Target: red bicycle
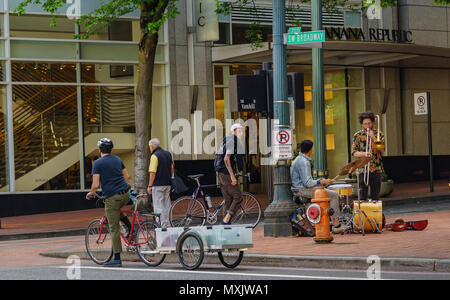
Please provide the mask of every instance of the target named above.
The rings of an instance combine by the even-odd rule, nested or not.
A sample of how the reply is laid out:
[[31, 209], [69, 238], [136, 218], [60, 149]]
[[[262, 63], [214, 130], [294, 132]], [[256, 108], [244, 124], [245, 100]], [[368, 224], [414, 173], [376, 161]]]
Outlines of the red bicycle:
[[[150, 213], [140, 213], [135, 210], [123, 210], [122, 213], [128, 214], [132, 214], [131, 231], [120, 221], [120, 234], [123, 241], [129, 251], [136, 251], [139, 257], [146, 265], [155, 267], [161, 264], [164, 260], [166, 255], [159, 253], [156, 249], [157, 245], [156, 240], [156, 228], [161, 227], [158, 221], [160, 214]], [[88, 226], [85, 237], [85, 244], [87, 252], [91, 259], [96, 263], [101, 265], [110, 260], [113, 254], [112, 249], [112, 241], [107, 218], [105, 216], [100, 219], [93, 220]], [[130, 195], [130, 198], [133, 199], [147, 196], [144, 194], [142, 195]], [[141, 221], [141, 217], [149, 217], [153, 219], [147, 220]], [[105, 201], [101, 195], [94, 194], [100, 200]]]

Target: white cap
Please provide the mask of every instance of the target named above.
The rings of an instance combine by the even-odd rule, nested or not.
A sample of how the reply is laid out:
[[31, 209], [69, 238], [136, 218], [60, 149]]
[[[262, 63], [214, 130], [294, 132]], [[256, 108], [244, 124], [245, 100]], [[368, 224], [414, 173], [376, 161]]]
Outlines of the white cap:
[[234, 123], [231, 127], [231, 132], [232, 132], [236, 129], [244, 129], [244, 128], [241, 124], [237, 123], [235, 125]]

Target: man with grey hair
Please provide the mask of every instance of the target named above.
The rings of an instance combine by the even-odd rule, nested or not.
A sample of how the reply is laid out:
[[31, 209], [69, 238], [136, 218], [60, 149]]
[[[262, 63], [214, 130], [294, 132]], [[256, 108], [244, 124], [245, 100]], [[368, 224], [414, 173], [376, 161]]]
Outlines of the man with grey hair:
[[147, 191], [149, 195], [152, 195], [154, 212], [161, 214], [160, 219], [162, 228], [170, 227], [169, 212], [171, 204], [170, 196], [171, 184], [171, 179], [174, 174], [174, 167], [171, 153], [165, 150], [160, 147], [160, 141], [156, 138], [154, 138], [149, 141], [149, 145], [151, 153], [149, 172], [149, 183]]

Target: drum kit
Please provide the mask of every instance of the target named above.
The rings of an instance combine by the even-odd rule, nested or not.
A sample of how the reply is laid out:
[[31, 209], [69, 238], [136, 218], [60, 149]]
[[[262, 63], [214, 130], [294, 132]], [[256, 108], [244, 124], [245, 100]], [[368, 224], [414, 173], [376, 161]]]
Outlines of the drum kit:
[[350, 208], [349, 197], [353, 192], [353, 186], [346, 181], [337, 183], [329, 186], [326, 188], [334, 190], [338, 193], [340, 197], [345, 197], [346, 201], [342, 208], [343, 218], [343, 223], [350, 226], [353, 232], [361, 232], [364, 236], [366, 231], [370, 231], [379, 233], [381, 232], [385, 222], [384, 216], [382, 212], [382, 201], [372, 202], [360, 200], [359, 183], [359, 169], [364, 168], [364, 180], [368, 182], [369, 174], [368, 173], [371, 157], [364, 157], [349, 163], [341, 169], [337, 176], [332, 180], [335, 181], [340, 176], [346, 176], [356, 171], [358, 195], [358, 200], [353, 202], [353, 207]]

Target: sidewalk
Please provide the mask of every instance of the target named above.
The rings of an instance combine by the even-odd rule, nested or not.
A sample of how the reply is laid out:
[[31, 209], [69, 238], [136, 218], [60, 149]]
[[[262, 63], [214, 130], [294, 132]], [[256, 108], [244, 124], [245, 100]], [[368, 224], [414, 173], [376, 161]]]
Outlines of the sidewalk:
[[[367, 268], [366, 258], [371, 255], [381, 256], [385, 268], [398, 268], [407, 266], [407, 270], [421, 270], [450, 272], [450, 210], [385, 216], [388, 224], [401, 217], [407, 221], [427, 219], [429, 223], [427, 228], [423, 231], [412, 231], [394, 232], [386, 229], [380, 234], [367, 233], [364, 237], [360, 234], [334, 235], [333, 243], [326, 245], [316, 244], [312, 238], [296, 237], [275, 238], [269, 237], [264, 237], [264, 226], [259, 226], [254, 230], [253, 237], [254, 247], [247, 252], [244, 263], [310, 267], [343, 267]], [[77, 235], [82, 235], [85, 229], [93, 219], [102, 217], [104, 213], [104, 208], [96, 209], [5, 218], [1, 218], [0, 240], [12, 240]], [[388, 206], [400, 200], [417, 203], [418, 199], [430, 201], [442, 198], [450, 200], [450, 193], [447, 186], [447, 190], [438, 185], [439, 191], [432, 195], [425, 191], [421, 193], [416, 191], [415, 197], [404, 198], [383, 198], [383, 205]], [[264, 210], [267, 206], [267, 197], [259, 197]], [[71, 252], [52, 254], [56, 256], [67, 257]], [[72, 251], [83, 252], [85, 246], [81, 245]], [[397, 189], [412, 189], [413, 187], [402, 186]], [[221, 199], [212, 199], [218, 201]]]

